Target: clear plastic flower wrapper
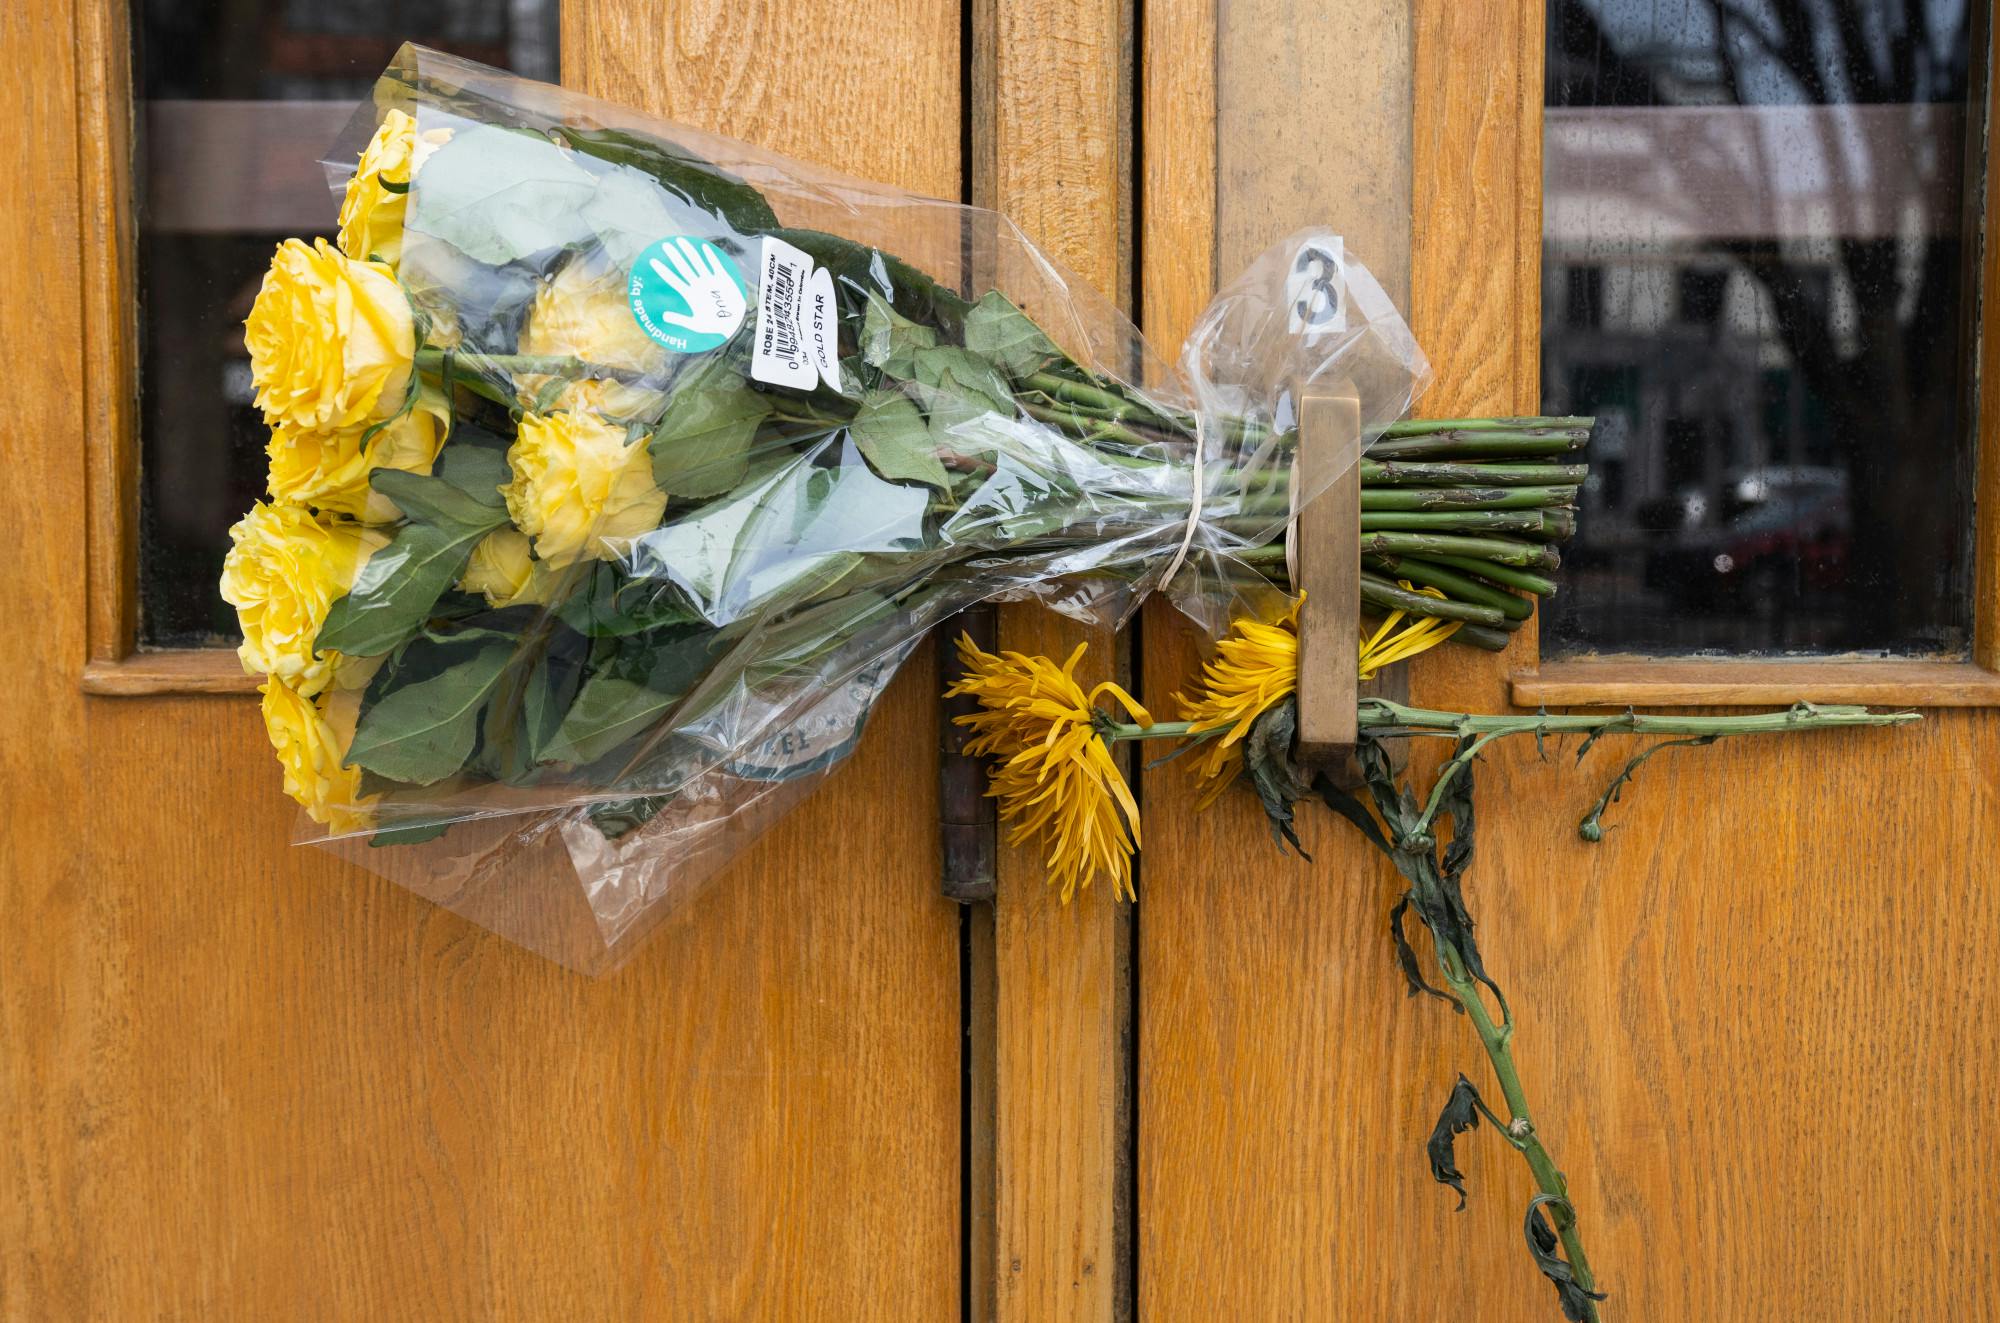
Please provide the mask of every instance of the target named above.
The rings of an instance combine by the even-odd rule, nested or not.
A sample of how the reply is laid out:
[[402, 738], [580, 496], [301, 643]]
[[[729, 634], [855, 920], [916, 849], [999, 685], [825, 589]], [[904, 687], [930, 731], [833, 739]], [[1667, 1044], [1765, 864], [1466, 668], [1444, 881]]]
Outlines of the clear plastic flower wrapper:
[[735, 142], [413, 46], [403, 49], [328, 161], [343, 202], [339, 244], [283, 244], [246, 326], [259, 402], [271, 424], [271, 495], [239, 523], [222, 588], [244, 622], [244, 663], [266, 674], [265, 715], [291, 791], [329, 847], [565, 964], [601, 972], [847, 756], [890, 677], [932, 626], [982, 599], [1036, 597], [1056, 609], [1113, 624], [1170, 576], [1175, 599], [1220, 621], [1239, 592], [1260, 593], [1296, 508], [1294, 398], [1307, 382], [1354, 390], [1370, 438], [1406, 412], [1427, 368], [1399, 314], [1332, 234], [1301, 233], [1271, 249], [1212, 303], [1171, 372], [1114, 307], [1049, 261], [1003, 216], [847, 178]]

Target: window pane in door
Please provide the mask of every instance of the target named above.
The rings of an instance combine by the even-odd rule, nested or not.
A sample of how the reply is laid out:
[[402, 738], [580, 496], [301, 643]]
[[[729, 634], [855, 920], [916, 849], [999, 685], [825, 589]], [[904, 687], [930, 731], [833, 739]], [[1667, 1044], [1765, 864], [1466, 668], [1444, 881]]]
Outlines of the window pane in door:
[[153, 647], [232, 643], [236, 621], [215, 590], [230, 525], [263, 490], [265, 428], [253, 406], [241, 327], [276, 242], [287, 236], [332, 235], [338, 206], [316, 162], [403, 41], [413, 40], [544, 79], [556, 79], [556, 0], [142, 0], [134, 7], [141, 431], [141, 642]]
[[1544, 653], [1963, 655], [1970, 630], [1972, 434], [1969, 359], [1977, 233], [1973, 141], [1983, 125], [1983, 68], [1972, 59], [1974, 12], [1964, 0], [1552, 0], [1547, 23], [1542, 361], [1544, 410], [1600, 417], [1565, 594], [1548, 604], [1543, 621]]

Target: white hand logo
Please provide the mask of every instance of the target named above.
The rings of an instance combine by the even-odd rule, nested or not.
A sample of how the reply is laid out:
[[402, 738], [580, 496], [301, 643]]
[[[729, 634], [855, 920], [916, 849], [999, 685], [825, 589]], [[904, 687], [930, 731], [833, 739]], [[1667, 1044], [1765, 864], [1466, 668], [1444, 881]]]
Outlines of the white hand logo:
[[648, 259], [653, 272], [689, 306], [691, 313], [659, 312], [658, 319], [696, 334], [732, 335], [743, 319], [746, 311], [745, 294], [721, 266], [713, 250], [696, 248], [685, 236], [662, 246], [661, 251], [667, 260]]

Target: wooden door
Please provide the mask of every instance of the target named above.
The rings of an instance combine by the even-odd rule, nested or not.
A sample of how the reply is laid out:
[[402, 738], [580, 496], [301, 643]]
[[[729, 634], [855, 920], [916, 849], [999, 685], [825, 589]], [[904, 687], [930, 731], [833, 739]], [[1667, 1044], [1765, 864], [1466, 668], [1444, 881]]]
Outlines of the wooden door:
[[[1527, 1179], [1483, 1134], [1467, 1139], [1468, 1211], [1429, 1181], [1420, 1145], [1457, 1070], [1481, 1071], [1462, 1025], [1404, 994], [1385, 943], [1392, 876], [1336, 823], [1307, 819], [1308, 863], [1275, 854], [1247, 802], [1199, 815], [1176, 767], [1139, 773], [1148, 824], [1138, 909], [1052, 900], [1028, 850], [1000, 849], [998, 899], [962, 912], [938, 898], [932, 661], [906, 668], [849, 765], [613, 979], [575, 976], [321, 853], [295, 850], [248, 689], [223, 651], [141, 648], [143, 442], [130, 37], [124, 0], [57, 0], [0, 13], [13, 199], [0, 213], [0, 353], [19, 385], [0, 421], [11, 559], [0, 644], [0, 892], [12, 955], [0, 965], [7, 1190], [0, 1222], [0, 1308], [9, 1318], [314, 1317], [1083, 1320], [1549, 1318], [1553, 1304], [1517, 1240]], [[1522, 1022], [1521, 1063], [1586, 1220], [1613, 1319], [1993, 1317], [2000, 1288], [1984, 1238], [2000, 1213], [1981, 1132], [1996, 1046], [1980, 1012], [1997, 990], [1981, 955], [2000, 923], [1981, 865], [2000, 839], [1997, 522], [1981, 500], [1973, 645], [1964, 659], [1713, 663], [1546, 660], [1532, 630], [1499, 657], [1446, 650], [1414, 665], [1417, 701], [1483, 711], [1547, 705], [1732, 705], [1844, 699], [1924, 707], [1921, 729], [1717, 748], [1655, 762], [1603, 846], [1575, 842], [1572, 824], [1600, 783], [1511, 748], [1487, 759], [1474, 902]], [[559, 72], [572, 85], [865, 176], [1004, 208], [1064, 263], [1133, 311], [1169, 355], [1215, 285], [1267, 240], [1310, 222], [1339, 226], [1402, 302], [1438, 373], [1427, 413], [1534, 412], [1540, 401], [1543, 6], [1528, 3], [886, 0], [818, 7], [567, 0]], [[1134, 643], [1093, 636], [1092, 667], [1138, 680], [1161, 709], [1198, 654], [1186, 624], [1156, 608]], [[1084, 636], [1044, 613], [1008, 607], [999, 628], [1006, 645], [1057, 653]]]
[[[617, 977], [596, 982], [544, 961], [323, 852], [299, 849], [249, 690], [228, 652], [135, 651], [139, 547], [130, 45], [124, 0], [53, 0], [0, 14], [12, 192], [0, 215], [0, 338], [19, 390], [1, 432], [10, 548], [0, 669], [0, 905], [6, 916], [0, 1096], [9, 1119], [0, 1216], [0, 1311], [18, 1320], [181, 1318], [944, 1318], [959, 1308], [959, 912], [937, 894], [934, 697], [920, 664], [890, 694], [853, 762]], [[882, 0], [820, 9], [573, 0], [561, 12], [562, 75], [573, 86], [944, 197], [960, 191], [959, 9], [933, 0]], [[295, 59], [315, 20], [267, 7], [268, 27], [220, 13], [198, 37]]]
[[[1995, 620], [1993, 375], [1988, 367], [1979, 417], [1954, 443], [1980, 460], [1971, 647], [1939, 660], [1544, 658], [1531, 630], [1500, 656], [1443, 648], [1412, 663], [1414, 702], [1477, 712], [1558, 707], [1770, 707], [1804, 698], [1922, 708], [1920, 728], [1710, 748], [1649, 762], [1601, 845], [1579, 842], [1575, 826], [1616, 764], [1497, 747], [1480, 767], [1481, 853], [1467, 886], [1483, 947], [1522, 1024], [1514, 1049], [1583, 1217], [1609, 1320], [1996, 1318], [2000, 1288], [1988, 1232], [2000, 1219], [1989, 1148], [1977, 1136], [2000, 1045], [1981, 1011], [1996, 992], [1987, 950], [2000, 928], [1987, 858], [2000, 825]], [[1492, 1135], [1466, 1137], [1468, 1208], [1430, 1180], [1421, 1146], [1457, 1073], [1489, 1078], [1469, 1030], [1432, 1000], [1408, 997], [1391, 961], [1385, 916], [1401, 888], [1383, 861], [1324, 813], [1303, 834], [1314, 861], [1238, 858], [1232, 846], [1263, 831], [1252, 803], [1192, 817], [1186, 779], [1169, 767], [1148, 774], [1139, 951], [1139, 1316], [1543, 1320], [1558, 1314], [1520, 1239], [1531, 1178]], [[1397, 288], [1437, 375], [1421, 411], [1441, 418], [1541, 411], [1543, 53], [1548, 5], [1444, 0], [1323, 7], [1251, 3], [1148, 6], [1141, 284], [1149, 331], [1171, 346], [1200, 307], [1211, 261], [1225, 275], [1259, 245], [1313, 220], [1335, 223]], [[1146, 618], [1147, 699], [1159, 699], [1195, 657], [1186, 627], [1159, 609]], [[1989, 366], [1995, 282], [1988, 175], [1983, 321]], [[1988, 108], [1976, 77], [1967, 119], [1976, 135]], [[1973, 24], [1972, 67], [1984, 63], [1985, 29]], [[1956, 489], [1948, 471], [1928, 478], [1939, 498]]]

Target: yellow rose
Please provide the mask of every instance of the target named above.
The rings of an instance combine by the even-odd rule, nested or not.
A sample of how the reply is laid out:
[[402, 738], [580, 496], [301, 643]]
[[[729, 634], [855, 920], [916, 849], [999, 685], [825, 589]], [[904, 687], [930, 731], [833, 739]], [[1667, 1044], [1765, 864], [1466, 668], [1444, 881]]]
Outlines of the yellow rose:
[[[639, 374], [659, 375], [669, 367], [668, 351], [645, 334], [631, 314], [625, 282], [615, 273], [594, 272], [584, 260], [570, 262], [540, 288], [516, 344], [520, 354], [563, 356]], [[551, 378], [524, 374], [519, 380], [524, 407], [549, 411], [555, 408], [590, 408], [615, 418], [655, 417], [664, 403], [665, 394], [608, 379], [584, 379], [565, 386], [558, 401], [539, 398]]]
[[421, 405], [383, 424], [326, 432], [275, 426], [267, 445], [269, 494], [277, 503], [306, 506], [373, 524], [397, 521], [403, 514], [390, 499], [370, 486], [369, 475], [378, 468], [428, 474], [445, 440], [447, 417], [444, 408]]
[[298, 507], [259, 503], [231, 529], [232, 547], [225, 560], [220, 594], [237, 609], [244, 640], [237, 653], [247, 672], [271, 674], [309, 697], [334, 684], [349, 687], [365, 683], [376, 659], [348, 659], [335, 652], [315, 657], [312, 646], [332, 602], [347, 591], [370, 555], [389, 541], [382, 531], [342, 520], [319, 518]]
[[464, 592], [484, 594], [490, 606], [497, 608], [527, 604], [542, 604], [548, 602], [550, 570], [545, 563], [532, 560], [529, 537], [511, 527], [504, 527], [486, 535], [473, 549], [458, 587]]
[[[633, 420], [648, 424], [656, 422], [663, 411], [668, 399], [667, 393], [609, 379], [583, 379], [566, 382], [548, 399], [542, 402], [541, 411], [586, 411], [619, 421]], [[545, 383], [548, 378], [538, 378]]]
[[339, 216], [338, 246], [349, 258], [378, 260], [394, 266], [401, 258], [408, 187], [426, 158], [451, 138], [451, 129], [439, 128], [418, 135], [414, 118], [401, 111], [391, 109], [359, 159], [358, 171], [349, 181]]
[[288, 239], [278, 248], [245, 325], [257, 402], [269, 423], [322, 431], [351, 428], [394, 415], [401, 409], [411, 380], [416, 341], [410, 303], [387, 265], [348, 259], [317, 238], [309, 248], [302, 240]]
[[501, 489], [514, 525], [534, 540], [535, 554], [556, 569], [583, 559], [615, 559], [626, 542], [659, 526], [667, 498], [653, 480], [650, 452], [643, 439], [627, 445], [625, 428], [588, 413], [524, 414], [507, 457], [512, 479]]
[[361, 695], [359, 690], [332, 690], [313, 700], [273, 677], [262, 686], [262, 712], [269, 737], [283, 767], [285, 792], [302, 805], [313, 819], [337, 833], [368, 829], [373, 823], [371, 808], [378, 798], [360, 793], [361, 771], [342, 765], [355, 733]]

